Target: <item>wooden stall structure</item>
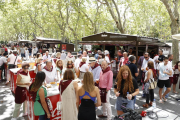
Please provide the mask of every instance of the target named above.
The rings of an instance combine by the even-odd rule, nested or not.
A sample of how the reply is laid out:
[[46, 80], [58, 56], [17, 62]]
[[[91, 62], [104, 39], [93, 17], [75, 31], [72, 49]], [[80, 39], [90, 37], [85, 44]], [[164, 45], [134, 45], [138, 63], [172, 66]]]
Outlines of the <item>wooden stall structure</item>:
[[56, 47], [56, 52], [61, 52], [62, 50], [67, 51], [72, 50], [70, 51], [74, 51], [74, 44], [65, 43], [60, 40], [51, 38], [37, 37], [32, 40], [33, 41], [38, 44], [36, 45], [39, 47], [43, 46], [42, 47], [42, 52], [45, 53], [45, 51], [49, 51], [49, 47], [50, 48]]
[[[105, 32], [101, 32], [103, 33], [100, 33], [92, 35], [85, 37], [83, 37], [81, 42], [79, 42], [79, 44], [86, 45], [100, 45], [102, 48], [102, 50], [109, 50], [111, 55], [112, 51], [115, 52], [115, 46], [123, 46], [125, 50], [129, 51], [127, 50], [130, 48], [134, 48], [136, 52], [136, 58], [139, 58], [139, 56], [142, 56], [144, 51], [151, 52], [152, 50], [157, 53], [158, 53], [159, 47], [166, 47], [170, 48], [170, 46], [160, 41], [159, 39], [150, 37], [146, 37], [134, 35], [121, 34], [117, 33]], [[112, 55], [111, 57], [112, 59], [114, 55]]]

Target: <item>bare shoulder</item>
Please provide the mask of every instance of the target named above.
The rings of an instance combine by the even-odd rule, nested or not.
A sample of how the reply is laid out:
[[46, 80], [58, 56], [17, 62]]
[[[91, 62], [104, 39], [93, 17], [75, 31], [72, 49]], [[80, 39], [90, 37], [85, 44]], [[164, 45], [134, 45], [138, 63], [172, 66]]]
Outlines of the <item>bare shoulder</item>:
[[44, 89], [42, 88], [40, 88], [39, 93], [39, 94], [43, 94], [44, 93]]
[[95, 87], [95, 91], [99, 92], [99, 89], [96, 85]]

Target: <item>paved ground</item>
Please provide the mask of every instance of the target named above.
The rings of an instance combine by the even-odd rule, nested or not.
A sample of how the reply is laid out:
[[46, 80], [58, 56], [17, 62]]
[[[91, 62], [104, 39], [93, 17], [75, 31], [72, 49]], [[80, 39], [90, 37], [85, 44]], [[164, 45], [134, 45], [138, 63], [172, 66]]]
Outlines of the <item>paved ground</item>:
[[[14, 98], [10, 91], [9, 86], [4, 85], [4, 83], [0, 83], [0, 120], [10, 120], [13, 112], [14, 106]], [[180, 94], [174, 95], [176, 94], [170, 93], [170, 97], [169, 97], [167, 102], [163, 104], [161, 104], [157, 102], [157, 107], [170, 112], [175, 114], [180, 115], [180, 102], [177, 101], [173, 98], [180, 97]], [[115, 106], [116, 98], [113, 92], [113, 89], [111, 89], [111, 99], [110, 99], [112, 110], [113, 116], [117, 116], [116, 111], [114, 107]], [[140, 109], [138, 110], [139, 112], [146, 109], [140, 107], [145, 103], [145, 99], [141, 98], [142, 91], [140, 86], [140, 93], [137, 97], [137, 102], [135, 102], [139, 105]], [[158, 93], [158, 89], [155, 89], [155, 97], [158, 101], [159, 100]], [[101, 114], [101, 107], [99, 107], [97, 111], [97, 115], [100, 114]], [[28, 119], [20, 116], [18, 120], [26, 120]], [[105, 119], [98, 119], [97, 117], [97, 120], [107, 120]], [[21, 116], [22, 116], [22, 111], [20, 115]], [[170, 120], [168, 119], [163, 119], [166, 120]]]

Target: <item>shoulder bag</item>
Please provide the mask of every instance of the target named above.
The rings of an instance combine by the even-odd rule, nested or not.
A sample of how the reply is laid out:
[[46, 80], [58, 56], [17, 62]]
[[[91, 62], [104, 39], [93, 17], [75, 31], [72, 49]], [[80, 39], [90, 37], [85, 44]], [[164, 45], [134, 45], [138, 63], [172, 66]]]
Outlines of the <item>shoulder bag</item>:
[[150, 89], [155, 89], [157, 86], [157, 81], [156, 81], [151, 78], [150, 77], [149, 83], [150, 81], [149, 88]]

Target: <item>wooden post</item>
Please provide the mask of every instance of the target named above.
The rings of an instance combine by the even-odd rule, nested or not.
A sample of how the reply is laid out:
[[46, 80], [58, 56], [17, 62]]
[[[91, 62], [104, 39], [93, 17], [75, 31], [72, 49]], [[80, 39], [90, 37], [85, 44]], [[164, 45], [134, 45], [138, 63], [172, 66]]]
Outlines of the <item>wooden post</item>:
[[148, 49], [148, 45], [146, 43], [146, 53]]
[[136, 65], [138, 61], [138, 41], [136, 39]]

